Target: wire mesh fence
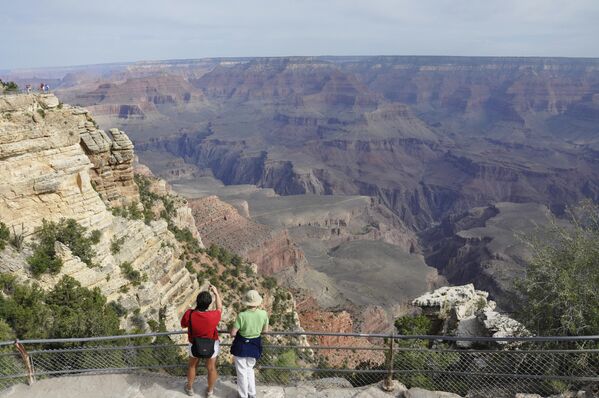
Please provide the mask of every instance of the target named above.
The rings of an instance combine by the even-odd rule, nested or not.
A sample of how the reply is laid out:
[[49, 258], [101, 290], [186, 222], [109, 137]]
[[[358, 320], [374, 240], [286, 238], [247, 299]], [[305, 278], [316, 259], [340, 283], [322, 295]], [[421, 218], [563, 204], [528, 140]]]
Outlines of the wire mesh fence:
[[[381, 381], [398, 380], [408, 386], [452, 392], [473, 397], [513, 397], [517, 392], [537, 393], [545, 396], [563, 391], [599, 386], [599, 336], [571, 338], [470, 338], [470, 349], [459, 348], [455, 337], [426, 336], [403, 336], [376, 334], [348, 334], [297, 332], [273, 332], [264, 337], [264, 352], [256, 367], [259, 382], [265, 384], [292, 385], [305, 381], [316, 383], [320, 380], [333, 378], [345, 386], [363, 386]], [[157, 333], [80, 339], [27, 340], [18, 342], [21, 350], [12, 342], [0, 342], [0, 388], [62, 375], [151, 371], [174, 376], [184, 376], [187, 364], [187, 344], [184, 332]], [[231, 340], [223, 331], [218, 371], [222, 375], [235, 375], [228, 348]]]

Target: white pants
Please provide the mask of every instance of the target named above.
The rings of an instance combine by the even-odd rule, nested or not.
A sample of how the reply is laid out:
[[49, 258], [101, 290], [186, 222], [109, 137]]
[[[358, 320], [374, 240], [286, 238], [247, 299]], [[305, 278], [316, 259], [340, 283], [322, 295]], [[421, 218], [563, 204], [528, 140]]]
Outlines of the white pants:
[[249, 357], [234, 357], [235, 365], [237, 376], [237, 384], [238, 392], [241, 398], [247, 398], [249, 396], [256, 397], [256, 391], [254, 367], [256, 363], [256, 359]]

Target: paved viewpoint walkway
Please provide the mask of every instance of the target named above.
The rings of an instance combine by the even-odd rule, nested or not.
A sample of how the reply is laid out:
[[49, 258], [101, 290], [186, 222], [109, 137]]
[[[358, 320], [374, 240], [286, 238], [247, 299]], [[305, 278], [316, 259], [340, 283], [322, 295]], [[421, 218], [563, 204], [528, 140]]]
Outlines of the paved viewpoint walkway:
[[[103, 398], [107, 397], [130, 398], [182, 398], [187, 396], [183, 391], [184, 379], [154, 375], [117, 374], [98, 375], [63, 377], [38, 381], [31, 386], [23, 385], [17, 385], [0, 394], [1, 398]], [[399, 392], [392, 394], [385, 393], [378, 386], [372, 386], [354, 389], [350, 388], [333, 388], [318, 390], [312, 386], [288, 387], [273, 387], [259, 386], [257, 391], [260, 398], [381, 398], [400, 397]], [[235, 383], [227, 380], [219, 380], [215, 389], [215, 398], [237, 398]], [[204, 397], [205, 383], [200, 376], [195, 385], [195, 397]]]

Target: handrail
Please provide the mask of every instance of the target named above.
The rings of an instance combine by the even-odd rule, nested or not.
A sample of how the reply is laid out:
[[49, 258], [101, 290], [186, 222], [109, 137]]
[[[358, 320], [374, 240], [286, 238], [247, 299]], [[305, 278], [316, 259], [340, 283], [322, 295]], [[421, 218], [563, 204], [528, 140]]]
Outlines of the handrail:
[[[476, 336], [470, 337], [450, 336], [428, 335], [404, 335], [372, 333], [345, 333], [302, 331], [274, 331], [264, 333], [264, 335], [271, 336], [296, 336], [341, 337], [378, 338], [401, 340], [424, 340], [447, 341], [493, 342], [511, 342], [515, 341], [528, 342], [561, 342], [584, 341], [599, 341], [599, 335], [583, 336], [537, 336], [515, 337], [496, 337]], [[13, 340], [0, 342], [0, 346], [12, 345], [16, 342], [23, 344], [36, 344], [69, 343], [101, 341], [164, 336], [187, 334], [186, 330], [179, 330], [177, 331], [157, 332], [137, 334], [129, 334], [106, 336], [71, 338], [33, 339]], [[220, 330], [219, 333], [224, 334], [230, 333], [225, 330]]]
[[[299, 340], [285, 338], [273, 339], [263, 344], [264, 354], [256, 366], [262, 382], [286, 385], [303, 380], [314, 380], [327, 376], [343, 378], [357, 386], [382, 382], [383, 389], [392, 389], [394, 380], [417, 387], [433, 386], [438, 390], [462, 394], [483, 388], [495, 394], [499, 388], [505, 398], [522, 391], [547, 395], [554, 392], [556, 382], [574, 389], [583, 387], [589, 383], [599, 383], [599, 376], [596, 371], [599, 360], [599, 336], [567, 336], [491, 337], [483, 336], [469, 337], [421, 335], [415, 336], [375, 333], [344, 333], [299, 331], [275, 331], [264, 334], [271, 336], [304, 337]], [[185, 353], [187, 345], [186, 330], [76, 338], [34, 339], [0, 342], [0, 391], [19, 382], [31, 383], [41, 378], [58, 377], [63, 375], [155, 371], [181, 376], [186, 368]], [[535, 343], [503, 347], [480, 345], [473, 349], [461, 349], [453, 344], [437, 344], [443, 340], [494, 342], [517, 341]], [[593, 344], [548, 344], [545, 351], [541, 342], [567, 342], [592, 340]], [[229, 361], [221, 361], [219, 368], [229, 372], [235, 368]], [[227, 330], [220, 331], [226, 339], [220, 346], [225, 349], [231, 345]], [[401, 341], [428, 341], [433, 344], [397, 344]], [[161, 336], [181, 336], [173, 341], [153, 339]], [[362, 344], [333, 337], [362, 338]], [[316, 340], [310, 337], [332, 337]], [[85, 342], [98, 342], [90, 345]]]

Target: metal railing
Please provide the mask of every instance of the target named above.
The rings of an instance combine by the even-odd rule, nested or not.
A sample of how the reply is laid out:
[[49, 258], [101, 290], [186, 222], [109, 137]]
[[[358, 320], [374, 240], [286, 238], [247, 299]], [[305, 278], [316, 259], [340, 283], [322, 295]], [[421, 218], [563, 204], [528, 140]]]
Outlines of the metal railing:
[[[469, 393], [474, 396], [512, 397], [519, 392], [535, 393], [548, 395], [562, 391], [599, 386], [599, 336], [568, 337], [488, 338], [481, 337], [461, 338], [446, 336], [406, 336], [381, 334], [325, 333], [311, 332], [270, 332], [265, 337], [263, 355], [256, 368], [259, 382], [264, 384], [291, 385], [301, 382], [330, 383], [333, 377], [335, 383], [348, 386], [361, 386], [382, 381], [388, 384], [392, 380], [398, 380], [408, 386], [453, 392], [463, 396]], [[156, 372], [176, 376], [185, 376], [187, 349], [185, 331], [71, 339], [25, 340], [0, 343], [0, 389], [13, 384], [66, 375], [81, 374], [136, 372]], [[235, 375], [228, 349], [231, 340], [226, 332], [221, 332], [220, 375]], [[469, 342], [471, 347], [467, 349], [458, 348], [457, 343]]]

